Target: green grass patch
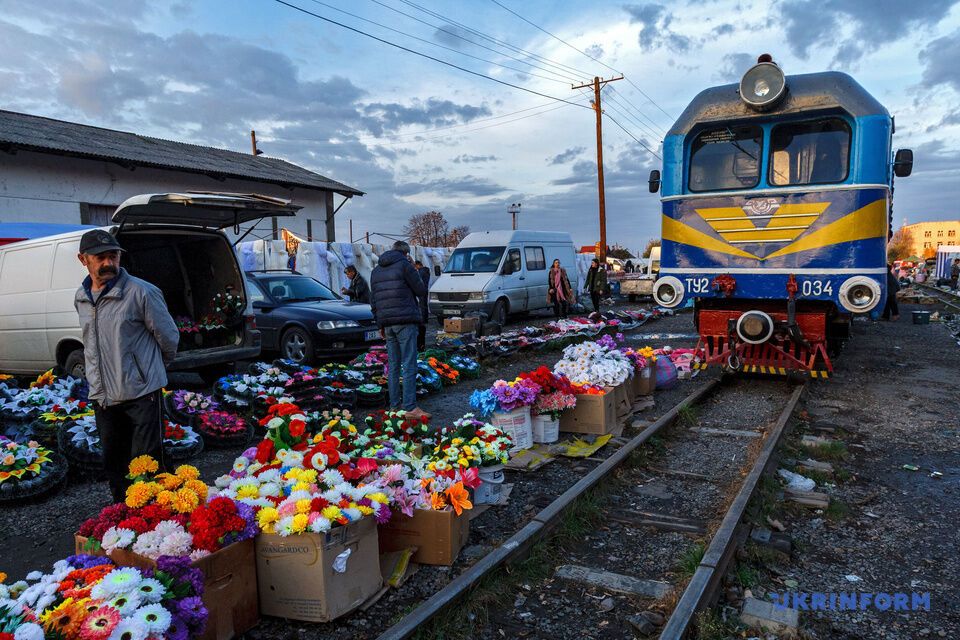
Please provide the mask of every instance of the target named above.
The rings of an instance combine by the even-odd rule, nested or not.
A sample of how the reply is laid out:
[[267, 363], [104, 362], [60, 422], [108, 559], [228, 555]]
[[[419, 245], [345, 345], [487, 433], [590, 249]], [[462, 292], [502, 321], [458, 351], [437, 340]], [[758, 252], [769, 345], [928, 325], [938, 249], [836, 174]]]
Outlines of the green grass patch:
[[677, 415], [677, 422], [680, 424], [689, 428], [697, 426], [699, 421], [699, 409], [697, 406], [685, 405], [678, 410]]
[[744, 588], [750, 588], [756, 585], [759, 580], [758, 572], [753, 567], [746, 563], [740, 562], [742, 563], [738, 563], [734, 571], [734, 577], [739, 585]]
[[850, 507], [844, 502], [836, 498], [832, 498], [829, 505], [824, 511], [825, 517], [832, 521], [839, 521], [848, 517], [850, 513]]
[[845, 460], [849, 454], [846, 445], [842, 442], [838, 441], [834, 441], [820, 446], [801, 445], [800, 449], [810, 457], [822, 461], [827, 461], [832, 462]]
[[700, 564], [706, 551], [706, 543], [698, 541], [688, 548], [681, 557], [678, 566], [678, 572], [684, 577], [688, 578], [693, 576]]
[[739, 625], [729, 620], [724, 622], [715, 609], [711, 608], [699, 613], [695, 622], [696, 633], [694, 637], [698, 640], [728, 640], [732, 638], [740, 637], [739, 631], [740, 631]]

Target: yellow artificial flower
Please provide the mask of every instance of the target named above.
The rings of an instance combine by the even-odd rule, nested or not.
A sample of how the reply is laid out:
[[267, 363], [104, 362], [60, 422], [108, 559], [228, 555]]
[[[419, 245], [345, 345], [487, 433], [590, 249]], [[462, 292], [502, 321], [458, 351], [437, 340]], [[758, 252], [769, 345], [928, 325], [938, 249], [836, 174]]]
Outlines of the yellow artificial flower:
[[186, 480], [194, 480], [200, 478], [200, 472], [196, 467], [189, 465], [180, 465], [175, 469], [175, 474]]
[[303, 481], [299, 481], [292, 486], [292, 491], [309, 491], [311, 485]]
[[308, 514], [311, 509], [311, 500], [305, 498], [296, 501], [296, 510], [298, 514]]
[[128, 487], [126, 491], [125, 504], [131, 508], [140, 508], [147, 504], [153, 496], [152, 490], [143, 483], [134, 483]]
[[186, 489], [196, 494], [202, 500], [206, 499], [208, 492], [208, 486], [203, 482], [199, 480], [187, 480], [184, 485]]
[[302, 513], [294, 514], [291, 524], [291, 531], [294, 533], [303, 533], [309, 524], [309, 520], [308, 516]]
[[462, 457], [458, 459], [457, 464], [462, 467], [468, 467], [469, 465], [469, 461]]
[[379, 502], [377, 503], [388, 504], [389, 500], [386, 494], [382, 492], [377, 492], [368, 495], [367, 497], [373, 502]]
[[180, 513], [188, 513], [193, 511], [200, 504], [200, 497], [195, 493], [186, 488], [182, 488], [176, 491], [173, 506], [174, 510]]
[[374, 509], [371, 507], [363, 505], [358, 505], [357, 508], [364, 516], [371, 515], [374, 513]]
[[4, 583], [7, 579], [7, 574], [3, 572], [0, 572], [0, 584]]
[[158, 462], [155, 459], [148, 455], [142, 455], [133, 459], [129, 465], [129, 475], [135, 477], [144, 475], [148, 473], [156, 473], [159, 468]]
[[237, 499], [256, 499], [259, 495], [259, 488], [255, 485], [242, 485], [237, 491]]
[[257, 517], [258, 524], [264, 533], [276, 533], [275, 526], [279, 519], [279, 515], [276, 509], [272, 507], [265, 507], [258, 510]]
[[155, 479], [164, 489], [172, 491], [180, 487], [184, 480], [178, 476], [168, 473], [161, 473], [156, 476]]
[[340, 508], [334, 505], [329, 505], [322, 510], [321, 515], [329, 520], [333, 521], [342, 516]]
[[305, 483], [312, 484], [316, 483], [317, 479], [317, 471], [314, 469], [302, 469], [300, 476], [300, 480]]

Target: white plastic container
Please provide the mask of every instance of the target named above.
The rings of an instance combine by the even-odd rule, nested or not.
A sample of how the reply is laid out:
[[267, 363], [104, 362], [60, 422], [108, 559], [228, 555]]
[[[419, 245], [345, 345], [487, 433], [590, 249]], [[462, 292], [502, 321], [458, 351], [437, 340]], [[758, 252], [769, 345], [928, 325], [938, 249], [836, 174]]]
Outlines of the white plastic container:
[[555, 443], [559, 438], [559, 419], [554, 419], [547, 413], [542, 415], [537, 415], [532, 418], [533, 436], [534, 443]]
[[493, 412], [491, 420], [492, 424], [503, 431], [511, 437], [514, 446], [509, 450], [511, 456], [522, 450], [532, 448], [533, 442], [532, 421], [529, 407], [524, 407], [508, 412]]
[[474, 491], [473, 504], [495, 504], [499, 502], [503, 483], [505, 478], [503, 465], [494, 465], [496, 466], [479, 467], [478, 471], [481, 484]]

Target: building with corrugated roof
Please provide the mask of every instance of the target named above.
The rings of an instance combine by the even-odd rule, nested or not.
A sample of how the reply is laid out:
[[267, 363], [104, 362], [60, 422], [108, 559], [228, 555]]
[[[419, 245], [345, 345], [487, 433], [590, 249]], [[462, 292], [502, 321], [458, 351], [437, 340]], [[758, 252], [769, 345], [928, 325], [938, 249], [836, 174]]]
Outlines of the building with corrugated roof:
[[[281, 159], [162, 139], [15, 112], [0, 110], [0, 222], [35, 222], [108, 225], [115, 208], [130, 196], [146, 193], [197, 191], [256, 193], [289, 199], [304, 207], [296, 218], [285, 218], [281, 224], [295, 234], [321, 241], [335, 241], [334, 215], [347, 200], [364, 192]], [[276, 222], [264, 219], [247, 239], [279, 237]]]

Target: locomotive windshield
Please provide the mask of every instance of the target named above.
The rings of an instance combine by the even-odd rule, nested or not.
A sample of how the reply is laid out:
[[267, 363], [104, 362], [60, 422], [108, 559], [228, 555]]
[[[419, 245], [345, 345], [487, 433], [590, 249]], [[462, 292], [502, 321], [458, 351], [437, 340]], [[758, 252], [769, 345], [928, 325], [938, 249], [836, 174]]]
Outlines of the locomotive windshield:
[[758, 126], [725, 126], [703, 131], [693, 141], [690, 160], [689, 189], [694, 192], [745, 189], [754, 187], [759, 183], [762, 140], [762, 129]]
[[850, 139], [850, 129], [846, 122], [838, 117], [820, 120], [778, 125], [772, 130], [769, 184], [780, 186], [836, 183], [844, 181], [848, 174]]

